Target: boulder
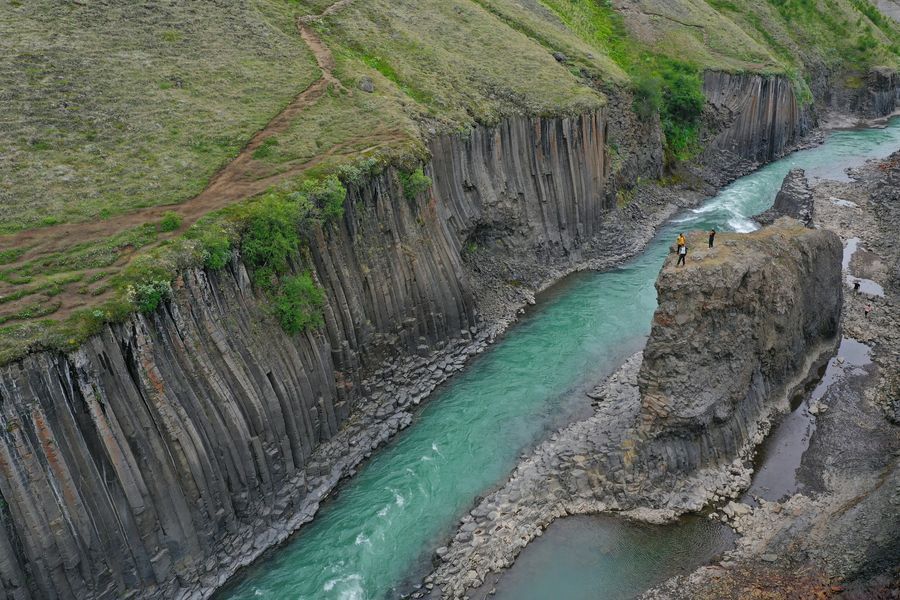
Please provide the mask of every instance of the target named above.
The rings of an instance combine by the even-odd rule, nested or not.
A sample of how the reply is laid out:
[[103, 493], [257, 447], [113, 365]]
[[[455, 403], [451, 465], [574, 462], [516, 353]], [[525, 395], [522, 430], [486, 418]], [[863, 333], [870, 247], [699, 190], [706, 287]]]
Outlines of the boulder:
[[373, 93], [375, 90], [374, 82], [371, 78], [367, 76], [363, 76], [358, 82], [358, 86], [361, 91], [368, 93]]

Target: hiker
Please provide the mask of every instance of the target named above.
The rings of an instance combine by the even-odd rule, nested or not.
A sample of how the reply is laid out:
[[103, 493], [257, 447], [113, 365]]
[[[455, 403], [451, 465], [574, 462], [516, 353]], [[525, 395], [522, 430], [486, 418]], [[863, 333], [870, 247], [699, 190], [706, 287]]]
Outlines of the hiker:
[[865, 317], [868, 319], [870, 313], [873, 309], [872, 305], [870, 304], [866, 304], [864, 309]]
[[677, 267], [681, 265], [685, 265], [686, 254], [687, 250], [686, 249], [686, 245], [682, 244], [678, 248], [678, 252], [679, 256], [675, 266]]
[[683, 233], [680, 233], [677, 239], [677, 243], [679, 254], [681, 249], [681, 248], [685, 246], [686, 241]]
[[853, 283], [853, 289], [855, 292], [859, 292], [860, 288], [860, 284], [859, 280], [855, 280]]
[[709, 233], [708, 242], [708, 246], [711, 250], [712, 249], [714, 245], [714, 240], [716, 233], [715, 229], [711, 229]]

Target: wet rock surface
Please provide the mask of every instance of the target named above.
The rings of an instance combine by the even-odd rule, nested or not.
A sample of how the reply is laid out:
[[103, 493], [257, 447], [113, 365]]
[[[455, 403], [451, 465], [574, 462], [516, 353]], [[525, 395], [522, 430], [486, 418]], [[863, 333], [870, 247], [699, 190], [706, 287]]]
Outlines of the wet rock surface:
[[[661, 301], [646, 350], [630, 358], [623, 367], [589, 395], [594, 400], [595, 414], [556, 433], [521, 462], [507, 483], [465, 516], [452, 543], [437, 553], [441, 564], [425, 581], [432, 597], [462, 597], [492, 573], [509, 566], [523, 547], [557, 517], [615, 510], [635, 519], [663, 523], [685, 512], [698, 510], [710, 500], [738, 497], [751, 481], [745, 461], [765, 435], [772, 415], [786, 406], [787, 395], [801, 384], [822, 353], [831, 353], [840, 313], [840, 245], [834, 233], [806, 229], [795, 221], [785, 220], [766, 230], [748, 235], [723, 234], [717, 249], [693, 252], [687, 267], [676, 269], [674, 255], [666, 261], [657, 284]], [[714, 387], [697, 388], [706, 381]], [[692, 235], [689, 246], [700, 240]]]

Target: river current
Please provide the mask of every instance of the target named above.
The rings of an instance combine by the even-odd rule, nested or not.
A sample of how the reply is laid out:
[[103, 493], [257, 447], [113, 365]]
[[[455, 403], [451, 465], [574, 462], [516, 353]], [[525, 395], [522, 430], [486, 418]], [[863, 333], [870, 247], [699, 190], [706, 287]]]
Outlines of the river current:
[[[893, 119], [886, 128], [834, 131], [820, 146], [792, 154], [732, 183], [699, 208], [685, 212], [661, 230], [642, 254], [617, 269], [572, 275], [541, 295], [538, 303], [500, 340], [432, 395], [410, 426], [364, 464], [357, 475], [341, 486], [337, 495], [323, 504], [314, 521], [245, 571], [217, 597], [223, 600], [276, 599], [380, 599], [398, 596], [430, 570], [433, 551], [447, 542], [459, 519], [480, 496], [506, 480], [520, 456], [550, 432], [590, 409], [584, 391], [613, 371], [645, 342], [656, 305], [655, 279], [677, 231], [709, 228], [745, 232], [756, 228], [750, 217], [770, 207], [785, 175], [792, 167], [804, 167], [811, 178], [845, 179], [844, 169], [900, 149], [900, 119]], [[664, 578], [709, 560], [708, 549], [718, 549], [719, 533], [704, 525], [680, 524], [706, 551], [685, 558], [680, 530], [637, 529], [603, 518], [595, 528], [574, 526], [584, 543], [565, 535], [570, 550], [543, 555], [519, 579], [517, 589], [534, 591], [553, 589], [562, 597], [574, 597], [558, 587], [571, 581], [572, 589], [608, 590], [594, 597], [630, 598]]]

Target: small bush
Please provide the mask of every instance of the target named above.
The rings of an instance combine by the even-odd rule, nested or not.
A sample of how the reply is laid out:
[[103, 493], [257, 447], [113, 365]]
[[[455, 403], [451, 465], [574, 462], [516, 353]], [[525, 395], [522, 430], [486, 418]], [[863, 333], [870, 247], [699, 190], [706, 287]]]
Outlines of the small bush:
[[150, 281], [129, 286], [128, 291], [128, 297], [132, 304], [141, 312], [146, 314], [155, 311], [162, 302], [170, 298], [172, 290], [169, 280], [150, 280]]
[[200, 240], [202, 246], [204, 267], [211, 270], [218, 270], [223, 268], [227, 265], [231, 258], [231, 245], [230, 241], [222, 231], [220, 235], [213, 232], [208, 232], [201, 237]]
[[339, 178], [343, 181], [356, 185], [362, 184], [366, 178], [371, 176], [380, 171], [381, 163], [373, 157], [359, 160], [353, 163], [340, 165], [337, 170]]
[[423, 169], [420, 167], [412, 172], [400, 171], [399, 178], [403, 189], [404, 197], [409, 201], [413, 201], [421, 194], [425, 192], [431, 185], [431, 179], [425, 175]]
[[274, 299], [274, 309], [277, 317], [283, 329], [287, 332], [292, 334], [302, 332], [313, 328], [320, 327], [323, 323], [322, 309], [324, 305], [324, 293], [314, 282], [310, 273], [307, 272], [296, 276], [285, 277], [282, 281], [281, 289]]
[[173, 211], [168, 211], [164, 213], [159, 225], [159, 231], [164, 232], [171, 232], [176, 230], [181, 226], [182, 220], [181, 216]]
[[298, 208], [296, 203], [275, 192], [271, 192], [251, 207], [247, 221], [247, 226], [241, 242], [242, 253], [245, 263], [254, 274], [255, 283], [268, 290], [273, 284], [272, 278], [288, 270], [290, 256], [298, 250], [300, 243], [298, 228], [299, 222]]
[[347, 191], [337, 176], [331, 175], [321, 179], [308, 179], [302, 185], [299, 192], [311, 205], [317, 209], [322, 220], [329, 222], [340, 220], [344, 213], [344, 207]]

